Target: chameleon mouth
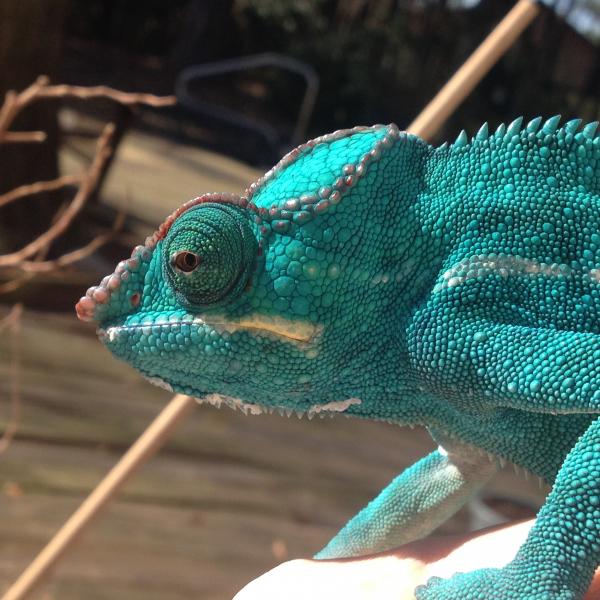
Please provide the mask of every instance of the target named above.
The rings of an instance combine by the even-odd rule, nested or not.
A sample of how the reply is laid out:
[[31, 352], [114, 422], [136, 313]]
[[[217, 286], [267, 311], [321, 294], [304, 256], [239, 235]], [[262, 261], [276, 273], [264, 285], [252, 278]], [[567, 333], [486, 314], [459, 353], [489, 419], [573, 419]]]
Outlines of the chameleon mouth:
[[221, 334], [231, 334], [243, 331], [262, 337], [272, 337], [285, 340], [298, 345], [305, 345], [315, 341], [322, 331], [322, 326], [303, 321], [288, 320], [278, 316], [250, 315], [237, 319], [226, 319], [220, 315], [202, 316], [183, 315], [185, 316], [166, 320], [158, 318], [142, 317], [141, 321], [131, 324], [120, 324], [98, 329], [98, 335], [103, 341], [114, 342], [123, 334], [138, 331], [143, 335], [176, 329], [182, 326], [205, 326]]

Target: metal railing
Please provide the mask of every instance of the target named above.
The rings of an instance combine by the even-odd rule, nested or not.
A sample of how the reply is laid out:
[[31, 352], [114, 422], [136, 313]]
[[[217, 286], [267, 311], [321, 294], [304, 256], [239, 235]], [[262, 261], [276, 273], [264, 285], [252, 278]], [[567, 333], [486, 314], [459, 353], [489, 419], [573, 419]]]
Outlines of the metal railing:
[[[238, 127], [258, 134], [274, 149], [280, 154], [283, 146], [293, 147], [304, 141], [319, 89], [319, 79], [317, 73], [310, 65], [285, 55], [274, 53], [263, 53], [197, 65], [185, 68], [178, 76], [175, 87], [176, 96], [180, 105], [195, 113], [232, 124]], [[304, 79], [305, 89], [290, 138], [284, 142], [277, 129], [269, 123], [260, 119], [248, 116], [238, 111], [203, 100], [202, 95], [192, 91], [192, 86], [200, 80], [218, 75], [245, 71], [265, 67], [273, 67], [299, 75]]]

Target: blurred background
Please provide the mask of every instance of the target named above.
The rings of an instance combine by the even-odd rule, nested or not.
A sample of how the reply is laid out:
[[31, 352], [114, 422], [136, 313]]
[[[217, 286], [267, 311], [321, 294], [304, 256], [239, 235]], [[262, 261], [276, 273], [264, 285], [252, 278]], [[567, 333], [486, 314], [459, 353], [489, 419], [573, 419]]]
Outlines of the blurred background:
[[[307, 138], [352, 125], [392, 121], [405, 128], [513, 5], [513, 1], [461, 0], [0, 0], [0, 8], [0, 132], [0, 431], [0, 592], [10, 584], [168, 400], [170, 395], [144, 382], [132, 370], [112, 359], [95, 338], [93, 327], [76, 321], [72, 305], [183, 201], [207, 191], [241, 191], [290, 148]], [[52, 577], [30, 597], [44, 599], [228, 599], [249, 580], [286, 559], [313, 555], [337, 529], [396, 474], [433, 447], [425, 432], [343, 419], [307, 422], [272, 416], [250, 417], [224, 409], [199, 407], [62, 561]], [[600, 117], [600, 1], [547, 0], [536, 19], [435, 136], [434, 143], [454, 139], [462, 128], [473, 135], [485, 120], [493, 127], [519, 116], [556, 115], [593, 121]], [[490, 486], [484, 499], [468, 507], [443, 528], [447, 532], [477, 527], [501, 517], [530, 516], [543, 497], [537, 486], [504, 470]]]

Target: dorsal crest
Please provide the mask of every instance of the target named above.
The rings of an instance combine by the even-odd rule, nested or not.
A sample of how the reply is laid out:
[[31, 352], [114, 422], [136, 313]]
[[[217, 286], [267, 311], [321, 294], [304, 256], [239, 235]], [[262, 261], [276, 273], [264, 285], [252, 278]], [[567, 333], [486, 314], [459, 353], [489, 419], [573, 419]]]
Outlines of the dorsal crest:
[[539, 116], [534, 118], [528, 123], [524, 123], [523, 117], [518, 117], [508, 125], [503, 123], [498, 126], [495, 132], [490, 133], [488, 123], [484, 123], [476, 134], [470, 140], [467, 133], [463, 129], [459, 134], [454, 142], [449, 145], [445, 143], [438, 147], [437, 150], [460, 150], [479, 143], [491, 142], [497, 145], [510, 143], [516, 137], [522, 140], [532, 137], [548, 142], [552, 140], [562, 146], [569, 146], [574, 143], [585, 148], [590, 142], [599, 143], [596, 134], [599, 123], [596, 121], [588, 123], [581, 127], [582, 119], [573, 119], [566, 122], [559, 128], [561, 116], [556, 114], [545, 121]]

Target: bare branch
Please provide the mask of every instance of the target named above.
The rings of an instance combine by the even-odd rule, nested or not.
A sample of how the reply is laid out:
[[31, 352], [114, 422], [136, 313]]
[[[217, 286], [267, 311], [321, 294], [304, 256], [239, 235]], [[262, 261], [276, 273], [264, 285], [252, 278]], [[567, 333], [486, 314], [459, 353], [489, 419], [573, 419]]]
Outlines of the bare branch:
[[92, 86], [94, 87], [74, 86], [62, 84], [43, 87], [37, 94], [39, 98], [57, 98], [72, 97], [81, 99], [104, 98], [113, 100], [121, 104], [128, 105], [143, 104], [155, 107], [164, 107], [176, 104], [176, 96], [165, 96], [161, 97], [145, 93], [130, 93], [124, 92], [105, 86]]
[[[39, 273], [52, 271], [72, 264], [86, 258], [102, 246], [114, 238], [117, 232], [121, 230], [126, 216], [124, 212], [119, 212], [116, 217], [111, 230], [97, 236], [85, 245], [77, 249], [64, 254], [55, 259], [43, 261], [23, 261], [14, 266], [17, 267], [27, 274]], [[0, 294], [3, 288], [0, 285]]]
[[[55, 191], [70, 185], [78, 185], [77, 191], [72, 199], [58, 211], [48, 229], [17, 251], [0, 256], [0, 269], [13, 269], [16, 273], [12, 279], [0, 285], [0, 295], [14, 291], [39, 274], [51, 273], [85, 258], [114, 237], [123, 224], [124, 214], [117, 215], [111, 231], [99, 235], [83, 246], [51, 260], [45, 260], [51, 246], [71, 225], [100, 184], [104, 172], [108, 167], [113, 150], [112, 146], [116, 143], [114, 124], [107, 124], [99, 137], [94, 157], [88, 169], [82, 175], [65, 175], [49, 181], [41, 181], [19, 187], [0, 195], [0, 208], [21, 199], [44, 192]], [[102, 98], [129, 106], [139, 104], [157, 107], [173, 105], [177, 101], [174, 96], [159, 97], [151, 94], [122, 92], [106, 86], [87, 87], [67, 85], [51, 85], [47, 76], [40, 76], [35, 82], [19, 93], [9, 90], [0, 109], [0, 143], [27, 143], [44, 141], [47, 135], [41, 131], [9, 131], [20, 111], [38, 100], [72, 98], [85, 100]]]
[[98, 140], [95, 156], [89, 169], [83, 178], [78, 191], [60, 219], [34, 240], [16, 252], [0, 256], [0, 267], [15, 266], [34, 255], [37, 251], [53, 242], [66, 230], [88, 200], [95, 187], [103, 167], [112, 152], [110, 142], [114, 132], [114, 124], [107, 124]]
[[19, 289], [29, 281], [35, 277], [35, 273], [23, 273], [15, 278], [8, 281], [0, 285], [0, 295], [8, 294], [13, 292]]
[[[18, 271], [17, 276], [1, 285], [0, 286], [0, 295], [13, 292], [20, 288], [35, 277], [37, 273]], [[40, 249], [36, 254], [34, 258], [35, 261], [44, 261], [51, 247], [48, 245]], [[53, 223], [60, 218], [66, 207], [63, 204], [58, 210], [53, 219]]]
[[66, 85], [50, 85], [47, 76], [41, 76], [27, 88], [18, 94], [10, 90], [6, 95], [4, 104], [0, 110], [0, 143], [11, 141], [17, 141], [15, 137], [26, 135], [24, 139], [18, 141], [44, 141], [38, 138], [44, 132], [9, 132], [10, 127], [18, 113], [31, 103], [44, 99], [78, 98], [83, 100], [105, 98], [128, 106], [140, 104], [156, 107], [163, 107], [173, 105], [177, 102], [175, 96], [166, 96], [162, 97], [144, 93], [127, 93], [105, 86], [96, 86], [90, 87]]
[[4, 194], [0, 195], [0, 208], [12, 202], [22, 198], [44, 192], [54, 191], [70, 185], [79, 184], [82, 180], [82, 175], [65, 175], [56, 179], [47, 181], [42, 181], [31, 184], [22, 185]]
[[22, 131], [24, 132], [19, 131], [17, 132], [5, 132], [2, 137], [2, 143], [37, 143], [46, 141], [47, 137], [46, 133], [42, 131]]
[[13, 121], [22, 109], [33, 101], [42, 88], [48, 86], [49, 80], [46, 76], [40, 76], [35, 82], [19, 94], [11, 90], [6, 93], [4, 104], [0, 110], [0, 143], [5, 134], [9, 129]]

